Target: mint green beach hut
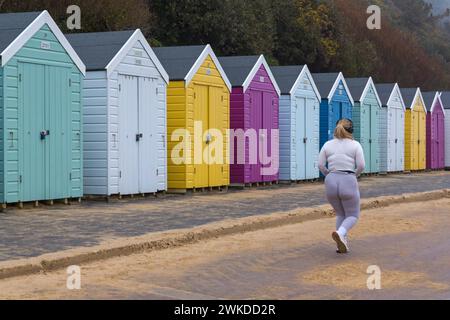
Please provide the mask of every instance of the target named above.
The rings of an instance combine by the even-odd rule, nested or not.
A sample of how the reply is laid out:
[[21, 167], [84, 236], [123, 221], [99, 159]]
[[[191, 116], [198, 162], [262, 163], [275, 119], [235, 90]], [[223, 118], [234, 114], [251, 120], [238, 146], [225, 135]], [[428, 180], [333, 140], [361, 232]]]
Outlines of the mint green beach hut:
[[85, 70], [84, 65], [47, 11], [40, 12], [0, 14], [0, 203], [4, 206], [8, 203], [18, 203], [34, 201], [79, 198], [83, 195], [82, 173], [81, 86]]
[[347, 78], [347, 84], [353, 97], [355, 102], [353, 110], [354, 136], [356, 140], [360, 142], [363, 148], [366, 162], [366, 166], [365, 173], [380, 173], [380, 121], [379, 121], [382, 105], [374, 83], [371, 77], [367, 78]]

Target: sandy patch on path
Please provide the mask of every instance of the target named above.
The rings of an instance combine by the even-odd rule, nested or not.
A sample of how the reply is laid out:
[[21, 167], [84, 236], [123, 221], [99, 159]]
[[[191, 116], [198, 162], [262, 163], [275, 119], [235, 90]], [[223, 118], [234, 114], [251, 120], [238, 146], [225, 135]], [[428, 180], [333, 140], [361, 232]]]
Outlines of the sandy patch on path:
[[[341, 289], [343, 288], [355, 290], [366, 289], [368, 276], [367, 269], [371, 264], [367, 262], [359, 261], [353, 261], [330, 266], [319, 266], [313, 270], [297, 276], [301, 283], [305, 282], [311, 284], [327, 286], [333, 286]], [[448, 290], [450, 286], [448, 284], [431, 281], [428, 275], [420, 272], [409, 272], [387, 269], [389, 270], [381, 270], [381, 289], [418, 288], [428, 288], [441, 291]]]

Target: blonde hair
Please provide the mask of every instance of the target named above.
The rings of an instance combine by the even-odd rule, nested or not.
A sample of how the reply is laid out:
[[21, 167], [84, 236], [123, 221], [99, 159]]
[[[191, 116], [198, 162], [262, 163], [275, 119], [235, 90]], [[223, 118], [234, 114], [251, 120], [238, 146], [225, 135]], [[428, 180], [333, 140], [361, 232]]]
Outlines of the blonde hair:
[[346, 130], [352, 127], [352, 122], [347, 119], [341, 119], [337, 124], [334, 133], [335, 138], [342, 140], [345, 139], [352, 139], [353, 141], [353, 134]]

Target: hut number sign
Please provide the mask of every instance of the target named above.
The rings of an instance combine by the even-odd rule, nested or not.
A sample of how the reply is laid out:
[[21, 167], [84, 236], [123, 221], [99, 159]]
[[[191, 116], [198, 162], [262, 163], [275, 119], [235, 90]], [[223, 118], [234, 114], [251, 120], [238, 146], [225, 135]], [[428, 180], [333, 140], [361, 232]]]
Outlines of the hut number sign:
[[40, 49], [49, 50], [51, 49], [51, 45], [50, 42], [46, 41], [41, 41], [40, 47], [42, 48]]

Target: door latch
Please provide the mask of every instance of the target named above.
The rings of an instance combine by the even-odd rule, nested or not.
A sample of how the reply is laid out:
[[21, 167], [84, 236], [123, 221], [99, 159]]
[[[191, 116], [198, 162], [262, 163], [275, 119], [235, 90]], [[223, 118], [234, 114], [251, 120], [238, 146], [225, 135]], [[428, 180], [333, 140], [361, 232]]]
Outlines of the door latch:
[[398, 143], [398, 139], [395, 139], [395, 143], [397, 144]]
[[209, 144], [212, 140], [212, 136], [209, 132], [206, 137], [206, 144]]
[[143, 134], [141, 133], [137, 134], [136, 135], [136, 141], [138, 142], [143, 138]]
[[306, 144], [308, 140], [308, 139], [306, 136], [303, 140], [303, 143]]
[[40, 132], [40, 136], [41, 140], [45, 140], [46, 136], [50, 135], [50, 131], [48, 130], [44, 130]]

